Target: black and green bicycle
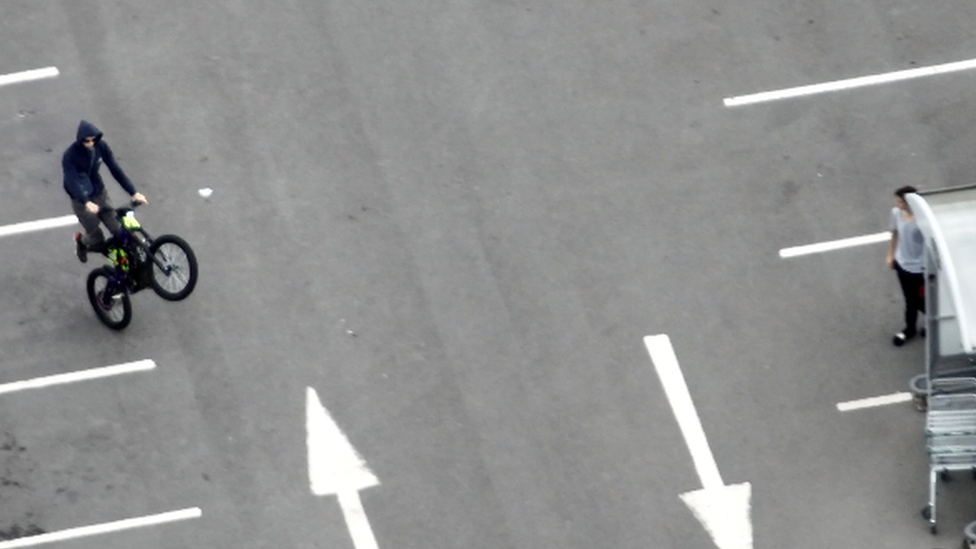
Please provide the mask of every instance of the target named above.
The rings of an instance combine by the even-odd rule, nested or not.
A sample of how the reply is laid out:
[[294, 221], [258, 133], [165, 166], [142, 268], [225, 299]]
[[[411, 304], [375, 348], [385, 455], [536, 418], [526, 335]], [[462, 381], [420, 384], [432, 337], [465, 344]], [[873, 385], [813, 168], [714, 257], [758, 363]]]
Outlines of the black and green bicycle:
[[196, 284], [198, 272], [196, 255], [186, 241], [177, 236], [168, 234], [153, 238], [148, 234], [135, 217], [135, 203], [128, 207], [116, 208], [115, 212], [123, 228], [108, 240], [104, 253], [110, 264], [95, 269], [88, 274], [87, 291], [90, 302], [99, 320], [111, 329], [122, 330], [132, 321], [132, 310], [130, 295], [151, 287], [157, 295], [168, 301], [179, 301], [190, 295]]

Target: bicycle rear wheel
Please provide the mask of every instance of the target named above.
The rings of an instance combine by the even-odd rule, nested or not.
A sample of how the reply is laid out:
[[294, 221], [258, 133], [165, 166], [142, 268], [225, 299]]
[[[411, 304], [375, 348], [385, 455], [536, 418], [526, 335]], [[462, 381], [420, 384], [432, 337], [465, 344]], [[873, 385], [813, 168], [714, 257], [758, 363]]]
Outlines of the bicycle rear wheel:
[[182, 238], [174, 235], [162, 235], [154, 240], [150, 247], [150, 260], [152, 264], [152, 273], [151, 284], [155, 292], [165, 300], [176, 301], [186, 298], [194, 289], [197, 279], [197, 262], [194, 252]]
[[124, 328], [130, 323], [132, 316], [132, 310], [130, 300], [126, 291], [114, 282], [114, 271], [108, 267], [101, 267], [90, 272], [87, 281], [87, 291], [90, 302], [99, 320], [107, 326], [115, 330], [120, 330]]

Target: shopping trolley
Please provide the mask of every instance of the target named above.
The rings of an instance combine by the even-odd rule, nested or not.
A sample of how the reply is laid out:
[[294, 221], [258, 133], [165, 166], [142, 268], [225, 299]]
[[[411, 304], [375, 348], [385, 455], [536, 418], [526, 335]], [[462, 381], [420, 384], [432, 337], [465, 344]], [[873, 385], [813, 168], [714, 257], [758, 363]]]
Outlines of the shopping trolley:
[[944, 378], [931, 380], [925, 431], [926, 439], [926, 449], [930, 459], [929, 472], [929, 501], [922, 514], [928, 519], [933, 535], [937, 532], [936, 505], [938, 479], [947, 480], [950, 473], [954, 471], [970, 471], [976, 479], [976, 378]]
[[[976, 185], [907, 194], [905, 197], [925, 238], [925, 288], [926, 326], [925, 373], [923, 379], [913, 378], [912, 384], [917, 406], [926, 412], [925, 440], [929, 461], [929, 501], [922, 514], [928, 521], [932, 533], [936, 534], [936, 489], [938, 480], [947, 478], [952, 471], [971, 471], [976, 477]], [[925, 386], [927, 395], [921, 395], [915, 390], [920, 386]]]

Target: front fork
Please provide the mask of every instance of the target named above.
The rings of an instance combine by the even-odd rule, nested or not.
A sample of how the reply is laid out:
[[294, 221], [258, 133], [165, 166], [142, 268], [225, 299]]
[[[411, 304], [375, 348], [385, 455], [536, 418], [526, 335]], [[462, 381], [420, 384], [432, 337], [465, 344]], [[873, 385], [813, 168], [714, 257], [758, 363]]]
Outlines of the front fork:
[[144, 231], [140, 230], [132, 233], [134, 238], [139, 245], [144, 248], [151, 261], [163, 271], [163, 273], [169, 276], [172, 270], [171, 266], [165, 263], [150, 251], [151, 242], [151, 238], [148, 234], [144, 234]]

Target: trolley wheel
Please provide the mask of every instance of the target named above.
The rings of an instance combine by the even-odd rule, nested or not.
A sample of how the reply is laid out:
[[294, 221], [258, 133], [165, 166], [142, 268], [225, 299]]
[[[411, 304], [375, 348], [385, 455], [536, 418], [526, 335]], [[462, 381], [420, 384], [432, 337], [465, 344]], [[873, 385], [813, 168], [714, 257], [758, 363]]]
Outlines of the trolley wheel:
[[913, 403], [916, 410], [923, 413], [927, 411], [927, 395], [918, 395], [913, 397]]
[[930, 523], [930, 531], [932, 535], [937, 535], [937, 526], [936, 522], [932, 517], [932, 505], [930, 504], [924, 507], [921, 511], [922, 517]]

